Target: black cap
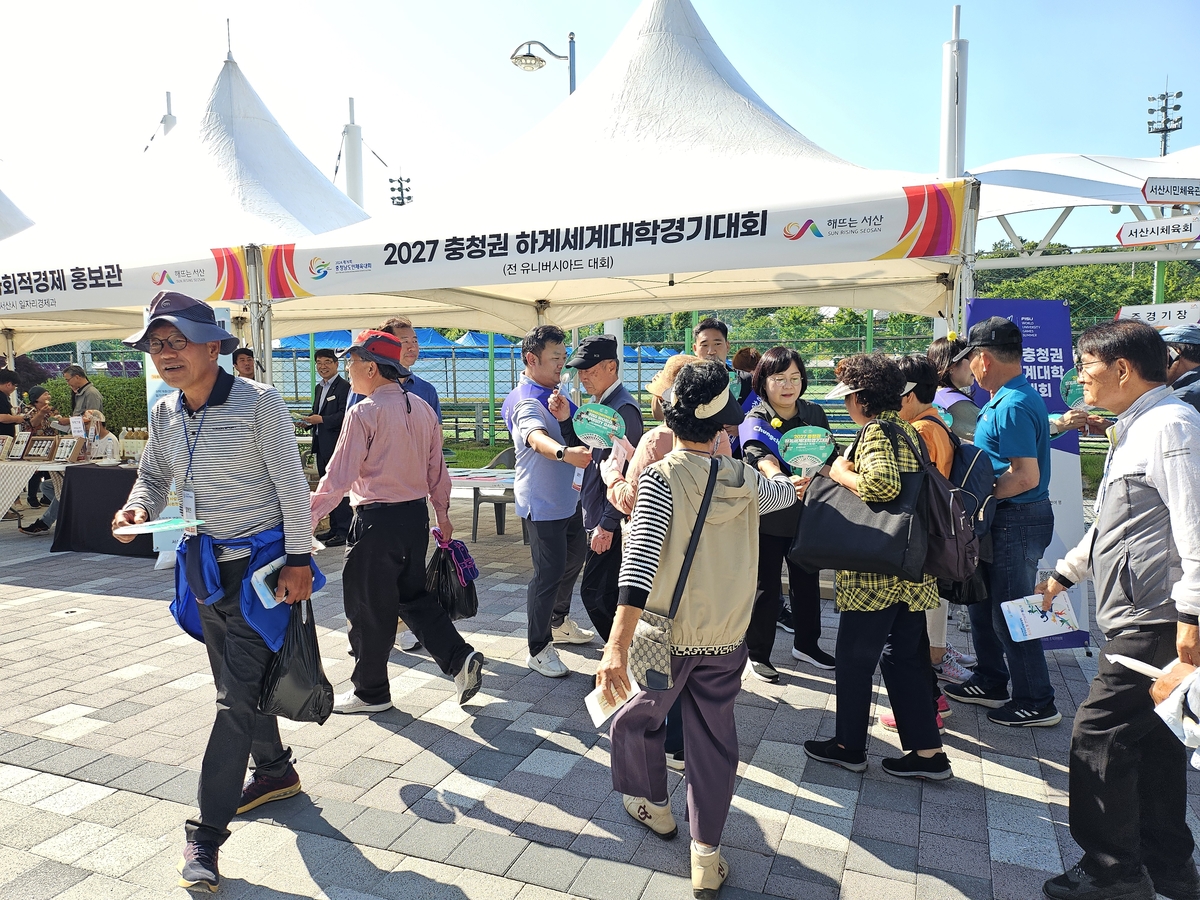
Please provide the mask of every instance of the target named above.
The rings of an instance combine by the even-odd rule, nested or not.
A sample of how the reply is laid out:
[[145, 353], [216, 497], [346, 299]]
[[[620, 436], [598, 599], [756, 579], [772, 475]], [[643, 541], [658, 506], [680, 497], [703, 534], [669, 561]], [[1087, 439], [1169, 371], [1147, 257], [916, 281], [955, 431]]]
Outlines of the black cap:
[[581, 340], [570, 360], [566, 363], [566, 367], [580, 369], [588, 369], [605, 360], [617, 360], [617, 339], [612, 335], [602, 334], [589, 336]]
[[146, 352], [149, 346], [148, 334], [153, 327], [161, 322], [171, 322], [189, 341], [197, 343], [220, 342], [220, 352], [225, 355], [238, 348], [238, 339], [223, 328], [217, 323], [213, 309], [205, 302], [177, 292], [160, 292], [151, 301], [148, 321], [146, 327], [123, 341], [125, 345]]
[[959, 362], [975, 349], [991, 347], [1011, 347], [1019, 350], [1022, 346], [1022, 334], [1020, 328], [1010, 320], [997, 316], [993, 316], [972, 326], [969, 332], [967, 346], [953, 358], [952, 363]]

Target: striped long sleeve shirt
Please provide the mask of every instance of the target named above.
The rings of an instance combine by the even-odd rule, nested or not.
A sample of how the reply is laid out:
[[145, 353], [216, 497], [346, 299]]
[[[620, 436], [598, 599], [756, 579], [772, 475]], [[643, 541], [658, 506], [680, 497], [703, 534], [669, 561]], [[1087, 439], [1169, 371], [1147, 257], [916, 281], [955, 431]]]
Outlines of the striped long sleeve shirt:
[[[673, 509], [670, 487], [664, 476], [653, 468], [643, 469], [638, 481], [636, 499], [629, 534], [624, 547], [619, 577], [619, 603], [644, 609], [659, 566], [659, 561]], [[769, 479], [754, 472], [757, 481], [760, 516], [785, 508], [796, 502], [796, 490], [788, 477], [781, 474]]]
[[[205, 523], [197, 529], [216, 540], [248, 537], [283, 523], [288, 566], [308, 565], [312, 547], [309, 490], [300, 459], [292, 418], [280, 394], [271, 386], [234, 377], [221, 369], [206, 405], [193, 413], [184, 405], [182, 392], [176, 391], [156, 401], [150, 416], [150, 438], [142, 455], [138, 476], [125, 508], [143, 508], [151, 519], [160, 515], [172, 484], [183, 491], [191, 457], [190, 478], [195, 494], [196, 516]], [[249, 555], [247, 548], [235, 548], [218, 554], [223, 561]]]

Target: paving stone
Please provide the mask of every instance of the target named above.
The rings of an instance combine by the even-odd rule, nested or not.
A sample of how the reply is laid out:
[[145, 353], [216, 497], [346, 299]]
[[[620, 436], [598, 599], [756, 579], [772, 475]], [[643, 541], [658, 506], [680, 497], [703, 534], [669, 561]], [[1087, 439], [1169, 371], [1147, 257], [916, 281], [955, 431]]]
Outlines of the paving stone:
[[922, 789], [921, 785], [893, 779], [885, 782], [865, 779], [859, 799], [859, 805], [916, 814], [920, 813]]
[[54, 861], [48, 860], [35, 868], [26, 871], [21, 877], [20, 900], [48, 900], [59, 897], [72, 887], [90, 876], [88, 871]]
[[847, 872], [857, 872], [875, 875], [888, 880], [910, 882], [915, 884], [918, 852], [916, 847], [887, 841], [870, 839], [853, 835], [846, 861]]
[[[530, 843], [506, 873], [509, 878], [540, 886], [555, 891], [567, 891], [578, 876], [586, 861], [581, 855], [562, 849], [542, 846]], [[636, 895], [627, 893], [627, 897]]]
[[648, 883], [652, 873], [645, 869], [624, 863], [603, 859], [588, 859], [571, 885], [570, 892], [575, 895], [593, 900], [625, 900], [639, 895]]
[[522, 883], [479, 871], [465, 870], [456, 880], [454, 884], [468, 900], [514, 900], [524, 886]]
[[130, 700], [122, 700], [109, 706], [94, 710], [87, 717], [111, 723], [119, 722], [129, 717], [145, 712], [152, 707]]
[[463, 894], [453, 883], [463, 870], [420, 859], [404, 859], [396, 868], [377, 883], [372, 890], [377, 896], [399, 900], [411, 900], [418, 897], [424, 900], [463, 900]]
[[783, 877], [795, 881], [809, 882], [815, 884], [839, 884], [846, 865], [847, 852], [784, 841], [780, 846], [770, 867], [770, 875]]
[[986, 810], [976, 809], [925, 801], [921, 805], [920, 828], [922, 833], [951, 836], [961, 836], [971, 840], [983, 841], [986, 837], [988, 821]]
[[646, 828], [631, 820], [627, 822], [615, 822], [594, 820], [585, 824], [577, 836], [569, 845], [569, 849], [591, 858], [628, 862], [646, 836]]
[[137, 767], [107, 782], [108, 786], [137, 793], [148, 793], [153, 789], [176, 777], [184, 771], [178, 767], [165, 765], [154, 762], [145, 762]]
[[35, 854], [64, 863], [73, 863], [80, 858], [111, 841], [120, 834], [115, 829], [87, 822], [80, 822], [74, 824], [69, 828], [29, 848]]
[[447, 864], [497, 875], [504, 875], [531, 843], [521, 838], [492, 834], [477, 830], [473, 830], [446, 860]]
[[[679, 898], [687, 897], [691, 889], [690, 874], [684, 877], [659, 870], [655, 870], [651, 876], [641, 896], [641, 900], [679, 900]], [[722, 897], [726, 889], [722, 888]]]
[[362, 757], [339, 769], [333, 777], [335, 781], [368, 789], [372, 788], [396, 771], [397, 766], [386, 762], [366, 757]]
[[402, 834], [416, 823], [415, 817], [400, 815], [378, 809], [366, 808], [356, 818], [340, 829], [345, 839], [355, 844], [363, 844], [371, 847], [385, 849], [395, 843]]
[[199, 775], [198, 771], [185, 770], [163, 783], [145, 792], [157, 798], [171, 801], [183, 804], [198, 803]]
[[388, 848], [396, 852], [438, 862], [444, 862], [450, 855], [471, 833], [470, 829], [461, 826], [418, 820], [409, 828]]
[[915, 878], [912, 883], [893, 880], [855, 871], [847, 871], [842, 881], [841, 900], [916, 900], [916, 889]]
[[70, 774], [75, 770], [94, 762], [106, 755], [100, 752], [83, 747], [67, 746], [61, 752], [45, 758], [36, 764], [39, 771], [65, 776]]
[[32, 739], [0, 754], [0, 762], [21, 766], [32, 767], [44, 759], [63, 751], [64, 744], [57, 742], [39, 739]]
[[342, 840], [342, 829], [363, 812], [363, 806], [325, 798], [315, 798], [302, 795], [270, 804], [265, 808], [274, 821], [294, 831]]
[[[366, 900], [374, 887], [404, 859], [400, 854], [370, 846], [366, 847], [348, 844], [343, 852], [312, 873], [314, 879], [332, 900]], [[340, 892], [340, 888], [354, 891], [355, 896]]]
[[974, 877], [936, 869], [921, 869], [917, 875], [917, 896], [923, 900], [992, 900], [992, 886], [990, 878]]
[[981, 872], [986, 871], [991, 862], [987, 842], [981, 843], [948, 836], [939, 836], [934, 840], [923, 840], [918, 850], [918, 864], [924, 868], [934, 868], [965, 875], [976, 876]]
[[461, 764], [458, 768], [459, 772], [470, 776], [488, 779], [498, 782], [514, 770], [523, 761], [522, 757], [504, 753], [489, 748], [485, 748], [477, 751]]
[[903, 844], [915, 848], [919, 842], [921, 817], [917, 814], [902, 812], [891, 809], [880, 809], [861, 805], [858, 809], [853, 825], [852, 836]]
[[803, 781], [809, 783], [856, 791], [862, 786], [863, 778], [861, 774], [850, 772], [837, 766], [810, 760], [805, 766], [804, 771]]
[[1027, 900], [1031, 897], [1037, 897], [1042, 894], [1042, 886], [1047, 879], [1062, 872], [1052, 873], [1001, 862], [991, 862], [992, 889], [995, 900]]

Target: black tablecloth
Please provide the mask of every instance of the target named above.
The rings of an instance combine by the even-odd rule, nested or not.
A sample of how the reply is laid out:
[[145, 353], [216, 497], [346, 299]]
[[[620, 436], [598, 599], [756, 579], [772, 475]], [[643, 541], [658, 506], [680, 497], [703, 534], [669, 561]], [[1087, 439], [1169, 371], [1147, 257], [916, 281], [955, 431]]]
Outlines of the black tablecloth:
[[87, 552], [140, 557], [155, 557], [152, 535], [140, 535], [127, 545], [118, 541], [111, 535], [111, 523], [114, 515], [125, 503], [136, 478], [137, 470], [133, 468], [100, 466], [88, 464], [66, 467], [52, 552], [65, 551]]

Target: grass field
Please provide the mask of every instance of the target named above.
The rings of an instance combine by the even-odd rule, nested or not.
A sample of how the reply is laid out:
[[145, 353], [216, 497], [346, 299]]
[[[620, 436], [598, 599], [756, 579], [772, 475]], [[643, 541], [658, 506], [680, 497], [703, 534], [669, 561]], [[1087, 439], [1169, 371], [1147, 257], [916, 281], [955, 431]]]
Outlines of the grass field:
[[449, 464], [456, 468], [481, 468], [485, 466], [499, 453], [511, 445], [507, 440], [502, 444], [498, 441], [496, 447], [491, 447], [471, 442], [446, 442], [444, 447], [455, 452], [455, 459]]

